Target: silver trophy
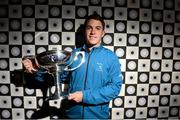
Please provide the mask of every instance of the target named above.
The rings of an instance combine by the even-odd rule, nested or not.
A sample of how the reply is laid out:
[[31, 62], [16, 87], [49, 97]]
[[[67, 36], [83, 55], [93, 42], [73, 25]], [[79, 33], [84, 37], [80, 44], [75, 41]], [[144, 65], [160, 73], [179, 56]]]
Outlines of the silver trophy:
[[[48, 69], [55, 69], [53, 75], [55, 76], [54, 79], [55, 91], [53, 95], [48, 97], [47, 100], [53, 100], [62, 99], [66, 99], [68, 96], [68, 92], [63, 90], [62, 87], [63, 87], [63, 83], [61, 83], [59, 79], [60, 79], [59, 75], [64, 71], [71, 71], [75, 70], [81, 66], [84, 62], [85, 60], [85, 56], [84, 52], [80, 51], [78, 52], [74, 52], [72, 53], [67, 51], [59, 50], [48, 50], [50, 51], [46, 51], [39, 54], [35, 57], [35, 61], [42, 67], [43, 67], [49, 71], [52, 71]], [[70, 66], [75, 62], [77, 62], [76, 65], [77, 66]]]

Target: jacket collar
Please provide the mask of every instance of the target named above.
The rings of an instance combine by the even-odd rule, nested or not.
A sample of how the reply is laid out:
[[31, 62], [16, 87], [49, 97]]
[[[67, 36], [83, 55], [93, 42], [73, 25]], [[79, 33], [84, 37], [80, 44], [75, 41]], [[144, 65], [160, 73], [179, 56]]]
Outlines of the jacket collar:
[[[87, 44], [85, 44], [82, 46], [82, 50], [89, 52], [90, 52], [88, 48]], [[103, 47], [101, 43], [99, 46], [95, 47], [93, 47], [91, 51], [97, 49], [101, 49]]]

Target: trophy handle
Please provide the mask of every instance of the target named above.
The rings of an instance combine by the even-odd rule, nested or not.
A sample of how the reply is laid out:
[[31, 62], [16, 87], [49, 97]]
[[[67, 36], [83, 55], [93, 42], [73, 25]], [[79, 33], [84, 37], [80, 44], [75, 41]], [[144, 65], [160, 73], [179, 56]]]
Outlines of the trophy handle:
[[[77, 52], [76, 51], [73, 59], [72, 57], [73, 61], [72, 59], [71, 62], [67, 65], [66, 66], [64, 69], [64, 71], [72, 71], [80, 67], [85, 61], [85, 52], [81, 51]], [[69, 69], [69, 67], [73, 62], [74, 60], [78, 59], [78, 57], [80, 54], [82, 58], [81, 61], [76, 67], [72, 68]]]

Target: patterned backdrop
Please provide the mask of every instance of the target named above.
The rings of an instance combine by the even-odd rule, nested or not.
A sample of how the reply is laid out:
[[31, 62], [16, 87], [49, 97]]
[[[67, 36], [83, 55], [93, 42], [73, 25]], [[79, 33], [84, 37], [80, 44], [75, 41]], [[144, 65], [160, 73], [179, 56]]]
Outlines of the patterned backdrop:
[[[61, 49], [72, 50], [77, 43], [81, 43], [81, 37], [77, 37], [76, 33], [80, 33], [80, 27], [84, 20], [89, 14], [96, 12], [100, 14], [105, 19], [106, 27], [106, 34], [103, 39], [103, 45], [115, 52], [119, 58], [122, 65], [123, 85], [119, 97], [110, 102], [110, 115], [112, 119], [129, 119], [152, 118], [169, 118], [180, 119], [180, 0], [61, 0], [0, 0], [0, 119], [26, 119], [31, 118], [31, 115], [41, 108], [43, 103], [41, 90], [38, 88], [30, 88], [19, 85], [22, 81], [23, 76], [20, 71], [22, 69], [22, 65], [21, 61], [23, 56], [30, 55], [35, 55], [44, 51], [52, 49]], [[49, 104], [56, 107], [58, 106], [58, 102], [56, 101]], [[51, 115], [46, 119], [53, 118], [58, 118], [58, 115]], [[15, 70], [19, 70], [19, 72], [14, 73]], [[19, 81], [18, 85], [14, 84]]]

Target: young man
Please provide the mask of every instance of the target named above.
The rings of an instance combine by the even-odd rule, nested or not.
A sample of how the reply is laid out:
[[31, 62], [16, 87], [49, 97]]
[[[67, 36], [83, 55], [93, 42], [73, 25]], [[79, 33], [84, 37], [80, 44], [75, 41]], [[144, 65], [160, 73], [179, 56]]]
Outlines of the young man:
[[[113, 52], [108, 49], [104, 48], [101, 43], [103, 37], [105, 33], [104, 28], [105, 30], [105, 24], [103, 19], [97, 14], [93, 14], [88, 17], [85, 21], [85, 32], [84, 32], [86, 40], [86, 44], [79, 48], [74, 50], [73, 52], [81, 51], [85, 51], [85, 62], [77, 69], [64, 75], [60, 75], [60, 80], [64, 82], [64, 80], [69, 82], [69, 89], [68, 104], [65, 109], [65, 114], [67, 118], [92, 119], [109, 119], [109, 102], [118, 96], [121, 88], [122, 83], [120, 65], [118, 58]], [[32, 65], [29, 60], [24, 60], [23, 63], [26, 69], [26, 72], [32, 73]], [[40, 77], [42, 76], [38, 70], [35, 74]]]

